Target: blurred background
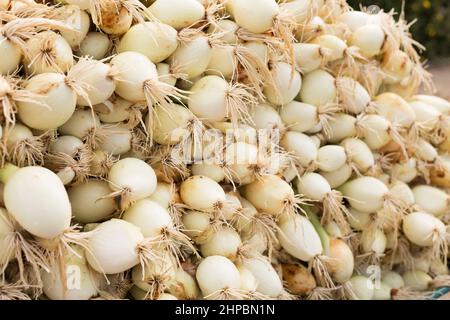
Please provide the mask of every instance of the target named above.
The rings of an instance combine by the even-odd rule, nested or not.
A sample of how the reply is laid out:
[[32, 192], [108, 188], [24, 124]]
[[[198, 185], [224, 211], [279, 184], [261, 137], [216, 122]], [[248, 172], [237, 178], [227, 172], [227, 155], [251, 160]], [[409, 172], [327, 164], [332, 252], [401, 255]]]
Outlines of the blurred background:
[[[438, 94], [450, 100], [450, 0], [404, 0], [405, 4], [405, 13], [408, 21], [418, 20], [410, 27], [414, 38], [426, 46], [427, 50], [422, 54], [428, 59], [429, 69], [434, 75], [436, 86], [438, 90]], [[361, 5], [367, 7], [372, 5], [376, 5], [388, 12], [391, 8], [395, 8], [398, 14], [401, 10], [403, 0], [348, 0], [354, 9], [358, 9]]]

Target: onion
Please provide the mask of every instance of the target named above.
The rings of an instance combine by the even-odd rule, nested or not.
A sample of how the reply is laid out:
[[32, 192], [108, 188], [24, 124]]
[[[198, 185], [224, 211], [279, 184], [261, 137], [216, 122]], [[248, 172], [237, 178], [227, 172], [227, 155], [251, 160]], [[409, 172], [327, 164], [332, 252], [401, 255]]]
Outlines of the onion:
[[326, 62], [327, 56], [330, 51], [326, 49], [317, 44], [305, 43], [295, 43], [294, 47], [296, 62], [302, 73], [306, 74], [318, 69], [323, 66]]
[[[235, 21], [239, 26], [253, 33], [259, 34], [268, 31], [273, 26], [273, 20], [280, 10], [275, 0], [233, 0], [227, 5], [229, 10], [232, 14]], [[254, 12], [250, 17], [248, 12]]]
[[221, 207], [225, 201], [225, 192], [218, 183], [211, 179], [204, 176], [192, 176], [181, 183], [180, 190], [180, 195], [183, 202], [190, 207], [195, 210], [210, 212], [215, 210]]
[[347, 138], [341, 142], [341, 146], [343, 146], [346, 152], [348, 160], [357, 172], [364, 173], [366, 172], [375, 165], [375, 160], [372, 152], [368, 146], [361, 140], [354, 138]]
[[440, 189], [431, 186], [423, 185], [418, 185], [412, 189], [414, 196], [415, 201], [419, 208], [427, 212], [432, 214], [437, 217], [441, 217], [448, 211], [450, 203], [450, 199], [448, 194]]
[[149, 12], [157, 19], [162, 22], [169, 25], [178, 30], [188, 27], [200, 20], [205, 16], [205, 9], [199, 1], [193, 0], [156, 0], [149, 8]]
[[389, 270], [391, 271], [386, 271], [382, 276], [382, 282], [386, 284], [393, 289], [399, 289], [404, 287], [405, 285], [402, 276], [396, 272]]
[[220, 256], [209, 256], [201, 261], [197, 268], [196, 274], [196, 278], [204, 298], [213, 299], [222, 296], [231, 298], [236, 295], [236, 290], [240, 288], [240, 273], [236, 266], [227, 258]]
[[200, 290], [194, 278], [188, 273], [182, 269], [180, 268], [175, 270], [175, 278], [170, 286], [168, 290], [171, 293], [179, 299], [185, 300], [190, 299], [198, 299], [200, 296]]
[[371, 58], [377, 55], [381, 52], [385, 39], [386, 35], [382, 28], [376, 24], [366, 24], [368, 25], [361, 26], [355, 30], [352, 35], [351, 42], [350, 40], [351, 45], [358, 47], [363, 55], [367, 58]]
[[354, 259], [353, 254], [351, 250], [347, 244], [343, 241], [338, 239], [330, 239], [329, 253], [327, 255], [330, 259], [325, 261], [328, 270], [333, 280], [338, 283], [344, 283], [348, 281], [351, 277], [353, 273], [354, 269]]
[[393, 196], [401, 201], [404, 205], [408, 207], [412, 207], [415, 203], [416, 202], [414, 193], [413, 192], [409, 186], [405, 183], [401, 181], [398, 180], [393, 182], [390, 186], [390, 191]]
[[116, 125], [113, 126], [102, 128], [102, 132], [105, 136], [101, 143], [99, 147], [104, 151], [111, 155], [120, 155], [125, 153], [131, 150], [132, 138], [132, 132], [127, 128], [123, 125]]
[[339, 187], [350, 179], [351, 175], [352, 177], [353, 170], [351, 166], [347, 164], [344, 164], [344, 165], [337, 169], [337, 170], [329, 172], [321, 171], [320, 174], [323, 177], [327, 180], [331, 188], [337, 188]]
[[64, 153], [72, 157], [74, 157], [84, 146], [83, 142], [78, 138], [73, 136], [67, 135], [68, 136], [63, 135], [61, 136], [60, 136], [50, 143], [49, 147], [49, 151], [54, 154], [59, 153]]
[[155, 173], [151, 166], [147, 164], [143, 161], [135, 158], [126, 158], [120, 160], [113, 165], [108, 175], [109, 185], [112, 190], [117, 192], [113, 193], [121, 196], [121, 207], [126, 208], [130, 203], [150, 196], [155, 191], [157, 182]]
[[172, 74], [170, 68], [170, 64], [166, 63], [158, 63], [156, 66], [158, 74], [160, 81], [172, 86], [175, 86], [177, 82], [177, 75]]
[[342, 203], [342, 195], [337, 190], [332, 190], [326, 179], [319, 174], [315, 173], [306, 173], [298, 180], [297, 187], [298, 192], [308, 199], [314, 201], [318, 201], [323, 203], [323, 209], [322, 222], [325, 224], [332, 221], [336, 222], [343, 231], [347, 233], [348, 229], [348, 225], [346, 221], [346, 217], [349, 214], [346, 208]]
[[439, 111], [444, 114], [450, 114], [450, 102], [442, 98], [436, 96], [424, 95], [416, 95], [412, 98], [417, 101], [420, 101], [431, 106]]
[[[408, 214], [403, 220], [403, 231], [408, 239], [413, 243], [421, 247], [432, 247], [434, 256], [437, 258], [445, 252], [447, 246], [445, 238], [446, 232], [446, 228], [443, 222], [430, 214], [418, 211]], [[444, 249], [444, 252], [440, 251]]]
[[241, 282], [240, 289], [244, 291], [251, 292], [251, 293], [256, 292], [257, 287], [258, 285], [257, 281], [255, 277], [250, 270], [245, 267], [239, 264], [238, 269], [240, 273], [240, 278]]
[[384, 82], [390, 84], [394, 84], [399, 82], [407, 77], [411, 74], [414, 65], [406, 53], [398, 49], [396, 50], [390, 50], [385, 53], [382, 60], [381, 67], [386, 75]]
[[251, 271], [256, 280], [257, 284], [258, 284], [256, 290], [260, 293], [273, 298], [277, 297], [283, 293], [283, 285], [280, 278], [275, 270], [267, 259], [261, 258], [250, 258], [244, 260], [243, 265], [246, 268]]
[[213, 164], [203, 163], [196, 163], [191, 166], [191, 171], [193, 175], [198, 175], [205, 176], [217, 182], [222, 182], [225, 178], [225, 174], [224, 170], [221, 166]]
[[146, 56], [136, 52], [127, 51], [117, 54], [111, 61], [112, 67], [117, 70], [116, 87], [115, 92], [123, 98], [132, 102], [140, 102], [146, 100], [149, 107], [154, 103], [158, 103], [162, 105], [167, 105], [170, 101], [170, 97], [179, 100], [179, 94], [177, 89], [158, 80], [158, 74], [155, 64], [149, 60]]
[[64, 271], [61, 270], [59, 266], [55, 266], [51, 273], [43, 271], [42, 273], [43, 289], [44, 294], [51, 300], [87, 300], [97, 295], [98, 293], [98, 279], [96, 274], [92, 273], [88, 266], [81, 248], [72, 247], [70, 252], [69, 250], [64, 258]]
[[174, 28], [166, 24], [157, 22], [146, 22], [141, 24], [137, 24], [133, 26], [123, 35], [117, 48], [118, 53], [128, 51], [132, 51], [140, 53], [144, 55], [154, 63], [158, 63], [168, 58], [178, 47], [177, 32]]
[[210, 34], [216, 35], [216, 34], [220, 36], [220, 40], [227, 44], [234, 45], [238, 43], [238, 38], [236, 34], [237, 31], [239, 27], [234, 21], [226, 19], [222, 20], [220, 20], [215, 23], [211, 24], [208, 28], [207, 32]]
[[114, 199], [110, 198], [103, 198], [112, 192], [108, 185], [108, 183], [100, 180], [89, 180], [85, 182], [71, 187], [67, 190], [72, 209], [72, 214], [76, 220], [82, 223], [91, 223], [100, 221], [110, 216], [116, 209], [116, 205]]
[[351, 288], [354, 294], [356, 300], [371, 300], [374, 298], [375, 290], [375, 286], [371, 280], [370, 279], [363, 276], [354, 276], [350, 279], [351, 287]]
[[190, 210], [182, 215], [182, 221], [184, 228], [184, 233], [194, 240], [194, 242], [198, 243], [202, 243], [206, 240], [204, 238], [209, 235], [210, 227], [211, 220], [209, 214], [198, 211]]
[[183, 78], [192, 79], [200, 75], [206, 71], [211, 60], [212, 54], [212, 50], [209, 38], [201, 32], [192, 35], [188, 35], [188, 38], [184, 41], [182, 41], [178, 47], [168, 60], [171, 66], [172, 73], [183, 75]]
[[[153, 138], [157, 143], [171, 145], [175, 144], [179, 142], [189, 134], [189, 127], [195, 125], [198, 121], [190, 110], [180, 105], [171, 103], [164, 107], [160, 106], [155, 106], [154, 111], [156, 118], [153, 125]], [[196, 130], [195, 135], [199, 135], [200, 128], [193, 128], [190, 130]]]
[[152, 299], [158, 298], [170, 285], [175, 279], [175, 267], [168, 255], [163, 255], [160, 259], [153, 261], [146, 265], [144, 269], [139, 265], [135, 266], [132, 270], [131, 275], [131, 279], [136, 286], [147, 293], [148, 297]]
[[376, 285], [374, 292], [373, 300], [391, 300], [391, 290], [392, 288], [387, 284], [381, 281], [378, 287]]
[[316, 256], [322, 254], [322, 246], [321, 241], [316, 231], [311, 223], [305, 217], [297, 215], [292, 219], [286, 219], [278, 224], [280, 231], [278, 234], [278, 238], [283, 249], [296, 258], [305, 261], [310, 261]]
[[385, 184], [379, 180], [372, 177], [364, 176], [352, 180], [344, 184], [340, 189], [353, 208], [361, 212], [370, 213], [378, 211], [383, 208], [386, 196], [389, 194], [389, 190]]
[[63, 74], [55, 73], [44, 73], [32, 77], [28, 82], [25, 88], [30, 91], [43, 96], [36, 97], [32, 100], [22, 101], [18, 102], [18, 111], [21, 121], [29, 127], [42, 130], [55, 129], [65, 123], [72, 115], [75, 111], [77, 96], [70, 86], [67, 85], [66, 78]]
[[369, 105], [371, 101], [371, 97], [367, 91], [360, 83], [353, 79], [348, 77], [337, 77], [336, 80], [336, 87], [338, 91], [338, 96], [340, 104], [343, 110], [349, 113], [354, 114], [359, 114], [363, 112]]
[[249, 201], [260, 211], [266, 212], [275, 216], [284, 213], [288, 213], [293, 211], [295, 202], [296, 201], [292, 187], [282, 179], [280, 177], [273, 175], [264, 175], [250, 184], [244, 186], [241, 191], [244, 197]]
[[309, 272], [307, 268], [301, 265], [287, 264], [282, 264], [283, 279], [288, 290], [293, 294], [303, 296], [307, 296], [316, 286], [316, 281], [313, 275]]
[[350, 115], [343, 113], [336, 113], [333, 117], [328, 123], [328, 129], [326, 134], [326, 138], [328, 142], [333, 143], [337, 143], [347, 138], [353, 137], [357, 134], [356, 127], [356, 118]]
[[302, 133], [293, 131], [287, 131], [280, 142], [280, 144], [284, 149], [292, 154], [297, 157], [296, 161], [303, 167], [307, 168], [312, 166], [316, 163], [318, 149], [317, 147], [310, 137]]
[[307, 131], [311, 129], [318, 124], [319, 118], [318, 110], [316, 106], [310, 104], [302, 103], [295, 101], [293, 101], [280, 108], [280, 116], [284, 123], [288, 126], [290, 130], [299, 132], [303, 132]]
[[415, 158], [411, 158], [406, 161], [394, 164], [391, 170], [391, 175], [397, 179], [402, 181], [406, 183], [410, 182], [416, 178], [418, 174], [417, 167], [417, 162]]
[[152, 200], [156, 202], [164, 208], [169, 208], [174, 200], [178, 195], [174, 185], [172, 184], [162, 182], [158, 182], [155, 190], [152, 194], [148, 199]]
[[337, 19], [338, 22], [345, 23], [353, 33], [355, 31], [359, 28], [367, 24], [369, 20], [369, 14], [365, 12], [356, 10], [352, 11], [348, 11], [341, 14]]
[[385, 252], [386, 248], [387, 239], [385, 234], [381, 231], [381, 230], [377, 229], [373, 232], [362, 232], [361, 243], [361, 247], [364, 253], [373, 253], [379, 255], [383, 254]]
[[232, 79], [235, 75], [237, 60], [235, 56], [235, 47], [229, 46], [225, 46], [223, 47], [213, 47], [211, 52], [211, 56], [205, 74], [210, 75], [214, 75], [221, 76], [227, 80]]
[[242, 243], [239, 235], [233, 228], [227, 227], [222, 227], [214, 232], [200, 247], [200, 251], [203, 257], [218, 255], [223, 256], [233, 261], [235, 260], [239, 247]]
[[411, 271], [406, 271], [402, 276], [406, 287], [407, 287], [414, 290], [423, 291], [427, 290], [430, 282], [432, 281], [432, 278], [426, 273], [420, 270], [409, 270]]
[[339, 38], [339, 37], [332, 35], [324, 34], [326, 35], [320, 35], [314, 39], [311, 43], [320, 45], [320, 46], [330, 50], [330, 53], [328, 57], [328, 62], [331, 62], [344, 58], [345, 53], [347, 48], [347, 46], [344, 41]]
[[300, 93], [299, 98], [302, 102], [317, 106], [324, 105], [335, 102], [337, 96], [337, 92], [334, 77], [325, 71], [321, 70], [316, 70], [312, 72], [307, 74], [303, 77], [303, 81]]
[[375, 97], [375, 104], [376, 112], [380, 115], [384, 117], [388, 120], [393, 124], [399, 125], [406, 128], [410, 127], [413, 123], [416, 117], [414, 111], [405, 100], [396, 94], [387, 92], [388, 93], [383, 93]]
[[[63, 125], [58, 128], [59, 133], [65, 135], [71, 135], [83, 140], [97, 139], [96, 131], [100, 126], [100, 122], [96, 114], [93, 114], [90, 110], [86, 109], [77, 109], [72, 115]], [[88, 141], [89, 143], [92, 141]]]
[[101, 60], [106, 56], [111, 44], [109, 37], [105, 34], [100, 32], [89, 32], [85, 37], [79, 46], [79, 48], [74, 52], [79, 56], [87, 56], [97, 60]]
[[71, 47], [73, 49], [79, 47], [82, 42], [85, 38], [89, 30], [90, 24], [90, 17], [86, 11], [82, 10], [76, 5], [68, 5], [63, 7], [63, 11], [61, 17], [64, 21], [64, 23], [71, 27], [73, 30], [66, 28], [61, 29], [61, 34], [67, 42]]
[[271, 73], [273, 78], [274, 83], [269, 85], [265, 87], [264, 91], [264, 95], [267, 97], [268, 101], [275, 105], [285, 105], [292, 101], [299, 93], [302, 86], [302, 80], [299, 72], [292, 70], [293, 67], [286, 63], [282, 62], [277, 63], [272, 65], [271, 69]]
[[237, 120], [245, 121], [249, 119], [248, 110], [252, 105], [256, 104], [254, 97], [239, 84], [230, 84], [221, 78], [214, 76], [206, 76], [197, 81], [191, 89], [191, 95], [188, 104], [189, 109], [199, 118], [211, 122], [218, 122], [223, 121], [229, 117], [236, 128]]
[[344, 148], [340, 146], [331, 145], [327, 145], [318, 149], [317, 157], [317, 161], [319, 170], [330, 172], [338, 170], [341, 167], [346, 163], [347, 159], [346, 153]]
[[283, 121], [278, 113], [272, 106], [265, 104], [259, 104], [253, 108], [250, 112], [250, 116], [254, 125], [255, 129], [275, 129], [282, 130], [284, 129], [284, 125]]
[[225, 151], [225, 161], [228, 167], [231, 172], [231, 178], [236, 182], [240, 184], [247, 184], [252, 182], [255, 178], [255, 173], [253, 168], [258, 162], [258, 150], [257, 146], [250, 144], [242, 142], [238, 142], [228, 146]]
[[24, 65], [25, 69], [28, 74], [37, 74], [53, 72], [66, 72], [73, 66], [73, 54], [69, 43], [61, 36], [52, 31], [45, 31], [38, 34], [26, 42], [26, 50], [27, 54], [24, 58]]
[[[6, 208], [14, 218], [25, 230], [38, 237], [45, 239], [52, 239], [62, 234], [70, 226], [71, 214], [71, 206], [65, 189], [59, 178], [51, 171], [42, 167], [27, 167], [16, 170], [6, 181], [4, 189], [4, 200]], [[26, 202], [20, 195], [26, 195]], [[1, 170], [8, 170], [9, 166]]]
[[141, 244], [144, 240], [144, 238], [138, 227], [126, 221], [117, 219], [112, 219], [98, 225], [91, 236], [88, 241], [88, 250], [86, 250], [86, 257], [90, 266], [99, 273], [112, 274], [123, 272], [133, 267], [139, 263], [141, 254], [138, 249]]

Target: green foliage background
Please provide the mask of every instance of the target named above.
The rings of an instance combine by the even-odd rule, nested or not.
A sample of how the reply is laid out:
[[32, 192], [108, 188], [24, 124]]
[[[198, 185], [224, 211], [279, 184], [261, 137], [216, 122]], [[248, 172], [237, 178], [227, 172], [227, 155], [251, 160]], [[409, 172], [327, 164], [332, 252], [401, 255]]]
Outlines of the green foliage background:
[[[430, 58], [441, 57], [450, 57], [450, 0], [405, 0], [405, 11], [408, 22], [417, 19], [411, 30], [414, 38], [426, 46], [427, 50], [424, 54]], [[362, 5], [365, 6], [376, 5], [388, 11], [392, 8], [396, 8], [396, 12], [400, 12], [402, 4], [402, 0], [348, 0], [348, 3], [354, 8], [358, 8]]]

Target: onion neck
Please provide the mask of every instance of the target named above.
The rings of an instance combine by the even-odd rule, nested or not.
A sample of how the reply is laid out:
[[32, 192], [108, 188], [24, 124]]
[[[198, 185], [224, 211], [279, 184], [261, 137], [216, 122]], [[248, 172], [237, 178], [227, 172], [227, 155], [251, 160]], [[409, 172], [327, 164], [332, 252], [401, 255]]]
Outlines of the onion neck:
[[0, 170], [0, 182], [5, 184], [16, 171], [20, 168], [10, 163], [6, 163]]

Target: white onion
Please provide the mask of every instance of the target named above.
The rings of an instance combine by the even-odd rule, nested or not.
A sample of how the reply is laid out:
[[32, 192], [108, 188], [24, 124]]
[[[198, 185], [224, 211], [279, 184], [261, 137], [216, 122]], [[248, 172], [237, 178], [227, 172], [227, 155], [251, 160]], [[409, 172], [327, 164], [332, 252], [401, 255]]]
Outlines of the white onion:
[[109, 185], [112, 190], [120, 192], [124, 198], [125, 204], [126, 206], [128, 201], [136, 201], [148, 197], [155, 191], [157, 182], [155, 173], [151, 166], [141, 160], [134, 158], [126, 158], [120, 160], [113, 165], [108, 175]]
[[399, 289], [405, 286], [403, 279], [401, 275], [394, 271], [389, 270], [382, 274], [382, 282], [387, 284], [388, 285], [393, 289]]
[[422, 247], [427, 247], [439, 245], [440, 243], [445, 242], [446, 227], [442, 221], [430, 214], [422, 212], [414, 212], [409, 214], [404, 218], [403, 223], [403, 231], [408, 239], [415, 244]]
[[144, 22], [146, 23], [137, 24], [133, 26], [123, 35], [117, 48], [117, 52], [119, 53], [127, 51], [131, 51], [138, 52], [144, 55], [154, 63], [158, 63], [168, 58], [178, 47], [177, 32], [174, 28], [166, 24], [157, 22]]
[[112, 219], [98, 225], [91, 236], [88, 241], [88, 250], [86, 250], [86, 257], [91, 267], [99, 273], [114, 274], [125, 271], [133, 267], [139, 263], [140, 254], [137, 247], [143, 242], [144, 238], [138, 227], [126, 221], [117, 219]]
[[180, 194], [181, 198], [185, 204], [194, 209], [197, 210], [210, 212], [221, 206], [225, 200], [225, 192], [218, 183], [211, 179], [204, 176], [192, 176], [181, 183], [180, 190]]
[[250, 116], [254, 125], [255, 129], [276, 129], [283, 130], [284, 126], [283, 121], [278, 113], [272, 106], [265, 104], [259, 104], [253, 108], [250, 112]]
[[305, 261], [309, 261], [322, 253], [322, 246], [320, 238], [310, 221], [303, 216], [297, 215], [292, 219], [286, 219], [278, 224], [280, 231], [278, 234], [278, 238], [283, 249], [296, 258]]
[[420, 270], [409, 270], [411, 271], [406, 271], [402, 276], [406, 287], [413, 289], [413, 290], [424, 291], [428, 289], [429, 284], [432, 280], [432, 278], [426, 273]]
[[354, 138], [347, 138], [341, 142], [341, 146], [343, 146], [346, 152], [348, 159], [351, 163], [360, 173], [364, 173], [368, 171], [372, 167], [375, 165], [375, 160], [372, 152], [368, 146], [361, 140]]
[[327, 72], [319, 69], [309, 73], [304, 76], [299, 97], [302, 102], [317, 106], [324, 105], [335, 102], [337, 95], [337, 91], [335, 83], [335, 78]]
[[[71, 214], [71, 205], [66, 191], [58, 176], [49, 170], [42, 167], [26, 167], [18, 170], [9, 178], [5, 185], [4, 194], [4, 200], [6, 208], [22, 227], [32, 234], [44, 239], [52, 239], [62, 234], [70, 226]], [[22, 195], [26, 195], [25, 199]]]
[[99, 32], [89, 32], [83, 40], [79, 46], [79, 48], [74, 52], [79, 56], [87, 56], [97, 60], [103, 59], [107, 54], [109, 48], [111, 44], [110, 40], [106, 34]]
[[[239, 26], [253, 33], [263, 33], [271, 29], [274, 17], [278, 14], [279, 10], [278, 6], [275, 0], [233, 0], [227, 5], [232, 14], [234, 19]], [[252, 15], [248, 14], [252, 11]]]
[[414, 100], [421, 101], [431, 106], [439, 111], [444, 114], [450, 114], [450, 102], [442, 98], [436, 96], [424, 95], [415, 95], [413, 98]]
[[112, 192], [108, 185], [108, 183], [100, 180], [90, 180], [71, 187], [67, 190], [70, 202], [72, 206], [72, 214], [76, 220], [82, 223], [87, 223], [98, 222], [110, 216], [116, 209], [116, 205], [114, 199], [110, 198], [103, 198]]
[[411, 190], [413, 191], [416, 204], [423, 210], [436, 216], [436, 217], [440, 217], [444, 215], [448, 211], [450, 203], [449, 195], [445, 192], [439, 189], [432, 186], [422, 185], [418, 185]]
[[204, 73], [207, 69], [212, 56], [212, 49], [207, 36], [201, 33], [200, 32], [187, 41], [182, 41], [174, 53], [170, 56], [169, 61], [173, 73], [181, 74], [188, 79], [192, 79]]
[[239, 247], [242, 243], [239, 234], [233, 229], [229, 227], [222, 227], [214, 232], [200, 247], [200, 251], [203, 257], [218, 255], [223, 256], [233, 261], [236, 259], [237, 252]]
[[371, 58], [377, 55], [381, 52], [385, 39], [385, 33], [382, 28], [378, 25], [374, 24], [368, 24], [357, 28], [359, 29], [354, 30], [350, 43], [354, 46], [358, 47], [363, 55], [367, 58]]
[[338, 96], [340, 104], [342, 109], [347, 112], [353, 114], [359, 114], [363, 112], [369, 105], [371, 101], [371, 97], [365, 88], [357, 81], [351, 78], [347, 77], [337, 77], [336, 80], [336, 87], [338, 91]]
[[196, 299], [200, 297], [200, 289], [199, 289], [195, 279], [188, 273], [179, 267], [175, 272], [175, 278], [173, 282], [169, 288], [168, 291], [174, 295], [179, 299]]
[[375, 104], [376, 112], [387, 119], [393, 124], [397, 124], [401, 126], [406, 128], [410, 127], [413, 123], [416, 117], [414, 111], [405, 100], [396, 94], [387, 92], [388, 93], [383, 93], [375, 97]]
[[366, 12], [355, 10], [353, 11], [349, 11], [345, 12], [338, 17], [337, 20], [339, 22], [345, 23], [353, 33], [355, 31], [359, 28], [367, 24], [369, 20], [369, 16]]
[[300, 132], [304, 132], [309, 130], [313, 128], [318, 122], [318, 111], [316, 106], [309, 104], [299, 102], [293, 101], [280, 108], [280, 114], [281, 118], [286, 125], [290, 130]]
[[242, 190], [243, 196], [255, 206], [258, 210], [269, 213], [273, 215], [277, 215], [290, 210], [294, 200], [294, 193], [292, 187], [282, 179], [280, 177], [273, 175], [263, 175], [261, 178], [256, 180], [250, 184], [244, 186]]
[[283, 285], [281, 280], [279, 276], [268, 260], [263, 258], [250, 258], [243, 261], [243, 266], [248, 269], [252, 273], [256, 280], [257, 284], [256, 290], [260, 293], [273, 298], [277, 297], [283, 293]]
[[369, 213], [375, 212], [383, 208], [384, 199], [389, 192], [389, 190], [385, 184], [379, 180], [372, 177], [364, 176], [352, 180], [344, 184], [340, 189], [344, 195], [347, 197], [350, 204], [353, 208], [359, 211]]
[[114, 126], [108, 127], [103, 128], [103, 134], [106, 136], [102, 140], [100, 146], [101, 149], [111, 155], [120, 155], [125, 153], [131, 150], [132, 138], [132, 134], [131, 130], [122, 125], [118, 125]]
[[149, 12], [157, 19], [162, 22], [169, 25], [178, 30], [184, 28], [188, 27], [203, 18], [205, 14], [205, 8], [198, 1], [194, 0], [156, 0], [149, 8]]
[[347, 181], [352, 176], [353, 170], [351, 166], [347, 164], [344, 164], [344, 165], [337, 169], [337, 170], [329, 172], [321, 171], [320, 173], [328, 182], [331, 188], [337, 188], [339, 187]]
[[43, 95], [32, 99], [35, 101], [22, 101], [18, 103], [18, 114], [23, 123], [32, 128], [41, 130], [54, 129], [62, 125], [71, 117], [75, 110], [77, 97], [76, 93], [66, 83], [64, 74], [54, 73], [42, 73], [31, 78], [24, 89]]
[[271, 72], [273, 79], [274, 83], [269, 85], [265, 87], [264, 92], [265, 95], [270, 102], [275, 105], [285, 105], [292, 101], [299, 93], [302, 86], [302, 79], [299, 72], [292, 70], [292, 67], [288, 64], [283, 62], [279, 62], [271, 66]]
[[95, 135], [95, 130], [100, 127], [100, 122], [96, 114], [92, 114], [91, 110], [85, 109], [80, 108], [75, 111], [70, 118], [63, 125], [58, 128], [59, 133], [66, 135], [71, 135], [83, 140], [91, 135]]
[[351, 287], [351, 288], [357, 300], [372, 300], [374, 296], [375, 286], [372, 281], [372, 280], [363, 276], [354, 276], [350, 279]]
[[324, 65], [326, 59], [326, 55], [327, 55], [329, 51], [323, 48], [319, 44], [303, 43], [294, 43], [294, 50], [295, 54], [296, 62], [301, 71], [305, 74], [309, 73], [319, 68]]
[[310, 137], [302, 133], [293, 131], [288, 131], [283, 137], [279, 144], [287, 151], [290, 152], [296, 156], [298, 163], [304, 167], [312, 166], [311, 165], [316, 162], [318, 150], [317, 147]]
[[318, 149], [317, 158], [318, 167], [320, 170], [329, 172], [336, 171], [346, 163], [347, 159], [346, 153], [344, 148], [340, 146], [332, 145], [327, 145]]
[[232, 294], [233, 290], [240, 288], [240, 273], [236, 266], [227, 258], [220, 256], [209, 256], [201, 261], [197, 268], [196, 274], [196, 278], [203, 295], [205, 297], [212, 299], [216, 298], [215, 295], [226, 294], [222, 292], [225, 291]]
[[90, 24], [90, 17], [86, 11], [82, 10], [76, 5], [69, 5], [65, 6], [62, 15], [63, 20], [64, 18], [64, 22], [74, 30], [66, 29], [60, 29], [61, 34], [72, 48], [73, 49], [77, 48], [85, 38], [89, 30]]
[[[97, 274], [94, 274], [88, 267], [84, 254], [80, 248], [72, 247], [71, 249], [75, 252], [68, 251], [63, 259], [64, 259], [64, 268], [63, 272], [58, 266], [55, 266], [51, 273], [43, 272], [42, 271], [43, 291], [48, 298], [52, 300], [87, 300], [98, 294], [98, 281]], [[64, 280], [68, 283], [63, 283]]]

